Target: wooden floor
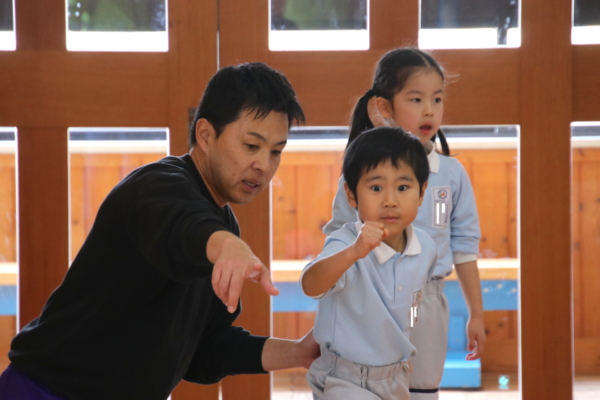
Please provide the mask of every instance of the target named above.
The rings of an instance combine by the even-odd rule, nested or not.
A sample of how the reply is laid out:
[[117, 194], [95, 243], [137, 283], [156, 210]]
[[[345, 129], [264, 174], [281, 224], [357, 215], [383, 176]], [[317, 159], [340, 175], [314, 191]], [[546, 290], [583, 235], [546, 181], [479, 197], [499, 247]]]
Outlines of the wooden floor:
[[[460, 390], [442, 390], [440, 394], [440, 400], [518, 400], [521, 398], [518, 389], [518, 375], [515, 373], [484, 373], [482, 377], [483, 389], [466, 391]], [[282, 371], [274, 373], [274, 387], [272, 400], [313, 400], [312, 395], [305, 379], [305, 373], [302, 371]], [[600, 376], [577, 376], [575, 380], [574, 400], [596, 400], [600, 399]], [[501, 376], [508, 376], [509, 380], [508, 389], [500, 389], [498, 383]]]

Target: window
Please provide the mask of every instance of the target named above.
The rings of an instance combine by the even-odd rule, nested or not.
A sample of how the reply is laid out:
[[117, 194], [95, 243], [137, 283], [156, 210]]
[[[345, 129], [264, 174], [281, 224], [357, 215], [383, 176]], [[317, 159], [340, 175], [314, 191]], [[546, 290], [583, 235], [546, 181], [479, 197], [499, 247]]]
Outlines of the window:
[[600, 2], [593, 0], [574, 0], [574, 4], [572, 36], [572, 44], [596, 44], [600, 43]]
[[71, 261], [78, 252], [93, 224], [98, 208], [110, 190], [133, 169], [166, 156], [168, 146], [166, 129], [148, 128], [144, 129], [120, 128], [70, 128], [69, 133], [69, 142], [71, 181]]
[[369, 46], [369, 5], [368, 0], [270, 0], [270, 8], [269, 49], [273, 51], [344, 50], [367, 50]]
[[14, 19], [14, 7], [13, 0], [0, 0], [0, 50], [16, 50], [16, 39]]
[[75, 51], [168, 51], [167, 18], [167, 7], [166, 0], [67, 0], [67, 50]]
[[519, 0], [421, 0], [421, 24], [419, 32], [419, 47], [427, 49], [462, 48], [520, 47], [519, 8]]

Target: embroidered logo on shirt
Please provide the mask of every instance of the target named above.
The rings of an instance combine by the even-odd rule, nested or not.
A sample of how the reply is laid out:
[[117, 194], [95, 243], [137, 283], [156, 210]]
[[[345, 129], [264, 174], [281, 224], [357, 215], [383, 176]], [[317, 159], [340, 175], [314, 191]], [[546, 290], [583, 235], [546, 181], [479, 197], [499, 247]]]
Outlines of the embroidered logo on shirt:
[[443, 187], [438, 187], [432, 188], [433, 202], [432, 201], [433, 208], [432, 213], [433, 217], [432, 226], [435, 228], [444, 228], [449, 225], [452, 200], [452, 196], [451, 189], [448, 185]]

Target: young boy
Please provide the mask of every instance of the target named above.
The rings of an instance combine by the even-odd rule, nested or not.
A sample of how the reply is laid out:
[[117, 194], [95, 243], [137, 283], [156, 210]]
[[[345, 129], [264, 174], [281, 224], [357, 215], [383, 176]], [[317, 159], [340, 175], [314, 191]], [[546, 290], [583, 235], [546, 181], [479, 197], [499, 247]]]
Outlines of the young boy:
[[409, 340], [410, 328], [417, 322], [419, 305], [424, 287], [436, 264], [437, 254], [434, 242], [427, 234], [411, 225], [423, 200], [429, 174], [429, 166], [425, 150], [417, 138], [399, 128], [381, 127], [364, 132], [350, 144], [345, 153], [343, 167], [346, 195], [351, 206], [357, 209], [359, 221], [348, 223], [327, 237], [322, 254], [304, 268], [300, 281], [303, 293], [319, 300], [313, 336], [321, 347], [321, 357], [314, 361], [307, 374], [307, 379], [316, 399], [371, 400], [389, 400], [408, 399], [409, 358], [417, 352]]

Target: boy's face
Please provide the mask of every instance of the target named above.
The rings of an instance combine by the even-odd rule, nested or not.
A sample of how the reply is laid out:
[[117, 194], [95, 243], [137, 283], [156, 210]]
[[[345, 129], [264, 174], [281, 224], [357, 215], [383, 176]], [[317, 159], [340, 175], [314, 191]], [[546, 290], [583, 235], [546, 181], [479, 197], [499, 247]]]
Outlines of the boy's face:
[[347, 197], [350, 205], [358, 210], [359, 217], [363, 222], [370, 221], [382, 222], [389, 232], [389, 238], [401, 235], [406, 227], [413, 222], [417, 215], [419, 206], [423, 203], [423, 195], [428, 183], [423, 184], [422, 191], [419, 187], [419, 183], [411, 167], [401, 162], [397, 168], [392, 165], [391, 160], [380, 164], [375, 168], [362, 174], [358, 182], [356, 190], [356, 196], [350, 191], [347, 185], [345, 185]]

